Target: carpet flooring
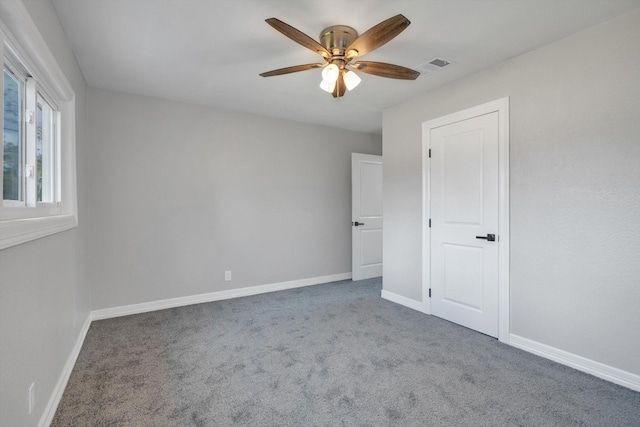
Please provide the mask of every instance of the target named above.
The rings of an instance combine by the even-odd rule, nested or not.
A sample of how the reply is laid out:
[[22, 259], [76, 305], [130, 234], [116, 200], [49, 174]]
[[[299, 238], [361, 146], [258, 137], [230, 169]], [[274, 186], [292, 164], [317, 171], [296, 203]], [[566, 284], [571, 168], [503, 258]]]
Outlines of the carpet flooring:
[[425, 315], [380, 298], [381, 283], [379, 279], [356, 282], [346, 281], [223, 301], [195, 305], [93, 322], [52, 424], [58, 426], [640, 426], [640, 393], [633, 391], [511, 347], [489, 337], [432, 316]]

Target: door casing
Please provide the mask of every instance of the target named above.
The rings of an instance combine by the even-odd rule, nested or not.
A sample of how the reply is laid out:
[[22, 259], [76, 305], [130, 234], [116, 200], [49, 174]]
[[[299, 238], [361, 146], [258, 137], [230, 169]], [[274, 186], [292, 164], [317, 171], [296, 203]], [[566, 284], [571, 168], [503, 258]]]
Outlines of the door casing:
[[431, 239], [429, 223], [430, 213], [430, 166], [429, 161], [430, 137], [431, 129], [465, 120], [485, 114], [498, 112], [499, 158], [498, 166], [499, 182], [499, 223], [498, 234], [499, 238], [498, 273], [498, 339], [502, 342], [509, 343], [509, 321], [510, 307], [509, 296], [510, 292], [509, 251], [510, 238], [509, 233], [509, 98], [505, 97], [491, 102], [424, 122], [422, 126], [422, 174], [423, 178], [422, 217], [422, 295], [423, 313], [432, 314], [429, 295], [431, 271]]

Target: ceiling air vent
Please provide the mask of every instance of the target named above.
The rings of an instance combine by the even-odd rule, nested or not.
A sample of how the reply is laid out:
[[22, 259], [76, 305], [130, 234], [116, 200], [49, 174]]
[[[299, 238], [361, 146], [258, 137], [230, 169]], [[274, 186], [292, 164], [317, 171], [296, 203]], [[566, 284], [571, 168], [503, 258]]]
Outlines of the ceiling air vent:
[[430, 73], [434, 72], [451, 65], [452, 61], [439, 57], [436, 57], [427, 62], [420, 65], [414, 68], [418, 71], [425, 73]]
[[437, 67], [442, 68], [450, 64], [451, 63], [441, 58], [436, 58], [429, 62], [429, 64], [430, 64]]

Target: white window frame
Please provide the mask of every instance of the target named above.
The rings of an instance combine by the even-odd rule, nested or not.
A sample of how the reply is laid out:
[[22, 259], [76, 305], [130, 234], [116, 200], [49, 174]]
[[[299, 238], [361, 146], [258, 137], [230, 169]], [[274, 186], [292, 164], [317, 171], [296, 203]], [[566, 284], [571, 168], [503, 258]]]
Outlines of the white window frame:
[[[36, 128], [37, 130], [38, 104], [46, 105], [50, 109], [52, 114], [49, 132], [48, 133], [52, 141], [43, 139], [42, 155], [50, 160], [42, 163], [42, 198], [47, 200], [42, 201], [38, 200], [37, 191], [38, 188], [37, 177], [38, 170], [37, 165], [37, 150], [36, 153], [36, 186], [35, 184], [36, 193], [35, 204], [40, 209], [47, 209], [49, 215], [59, 214], [60, 200], [60, 136], [59, 132], [60, 126], [60, 113], [56, 103], [52, 102], [43, 89], [38, 88], [35, 95], [36, 99]], [[42, 127], [50, 123], [44, 122]], [[45, 181], [45, 174], [49, 179]], [[43, 132], [44, 136], [48, 134]]]
[[[4, 49], [0, 48], [0, 53], [3, 59], [3, 77], [0, 83], [0, 88], [4, 94], [4, 68], [6, 67], [13, 80], [17, 81], [20, 86], [19, 124], [20, 146], [19, 150], [20, 156], [20, 168], [21, 182], [19, 188], [22, 199], [24, 192], [24, 170], [25, 144], [24, 145], [25, 135], [25, 129], [23, 113], [26, 109], [24, 105], [25, 101], [26, 85], [27, 78], [20, 68], [14, 61], [7, 61], [4, 55]], [[19, 208], [24, 206], [24, 200], [2, 200], [0, 207], [10, 208], [12, 207]], [[4, 105], [3, 109], [0, 113], [0, 123], [4, 124]], [[4, 159], [4, 141], [0, 149], [0, 153]], [[3, 176], [0, 176], [0, 184], [3, 184]]]
[[[4, 62], [6, 48], [10, 48], [12, 55], [16, 57], [36, 82], [32, 89], [43, 99], [58, 111], [56, 131], [58, 139], [56, 157], [57, 175], [56, 203], [44, 203], [26, 200], [22, 207], [15, 203], [1, 204], [0, 209], [0, 250], [46, 236], [73, 228], [78, 226], [75, 141], [75, 93], [22, 2], [7, 2], [1, 1], [0, 7], [0, 56]], [[0, 159], [4, 148], [0, 143]], [[3, 123], [2, 109], [0, 111], [0, 122]], [[3, 84], [0, 80], [0, 90]], [[23, 155], [30, 154], [23, 151]]]

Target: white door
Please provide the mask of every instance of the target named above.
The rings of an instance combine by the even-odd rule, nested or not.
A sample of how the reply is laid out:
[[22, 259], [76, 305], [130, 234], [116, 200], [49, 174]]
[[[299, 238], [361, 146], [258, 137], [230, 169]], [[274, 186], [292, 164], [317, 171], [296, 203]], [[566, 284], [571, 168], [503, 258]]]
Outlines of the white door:
[[494, 337], [498, 337], [499, 279], [499, 141], [498, 112], [493, 112], [431, 129], [429, 137], [431, 151], [430, 166], [431, 270], [431, 306], [432, 314]]
[[352, 274], [353, 280], [360, 280], [382, 276], [382, 156], [352, 153]]

